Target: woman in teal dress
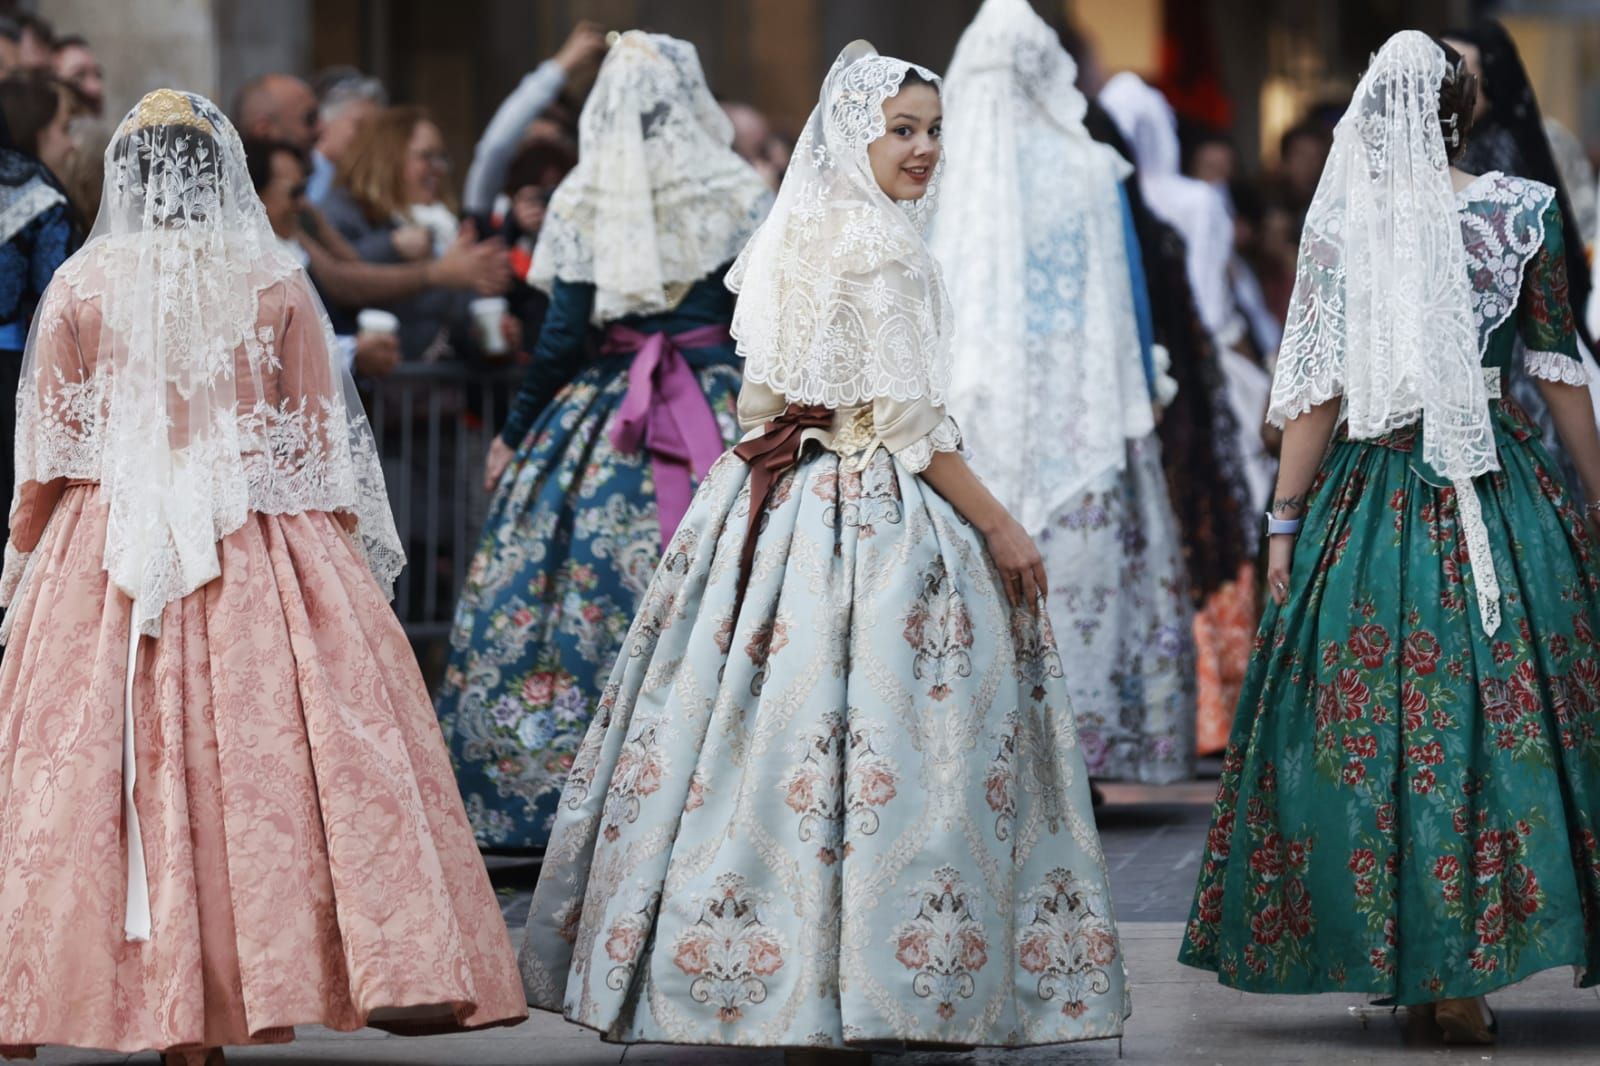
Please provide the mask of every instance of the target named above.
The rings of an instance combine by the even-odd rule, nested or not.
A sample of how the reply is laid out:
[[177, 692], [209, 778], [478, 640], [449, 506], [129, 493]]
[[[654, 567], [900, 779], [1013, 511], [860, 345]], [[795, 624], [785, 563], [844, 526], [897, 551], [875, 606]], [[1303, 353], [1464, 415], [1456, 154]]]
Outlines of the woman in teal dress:
[[737, 434], [735, 400], [740, 378], [728, 328], [734, 302], [721, 281], [728, 265], [764, 216], [771, 196], [758, 174], [731, 151], [732, 128], [707, 88], [693, 46], [669, 37], [632, 31], [622, 36], [606, 58], [580, 120], [581, 162], [556, 191], [536, 249], [529, 281], [549, 292], [552, 299], [527, 374], [489, 456], [486, 475], [493, 494], [485, 529], [457, 607], [449, 661], [436, 704], [480, 846], [513, 849], [542, 848], [563, 781], [639, 601], [699, 479]]
[[1559, 209], [1549, 186], [1493, 172], [1473, 179], [1447, 165], [1469, 127], [1475, 83], [1454, 55], [1423, 34], [1397, 34], [1376, 57], [1339, 129], [1303, 238], [1299, 276], [1274, 387], [1271, 416], [1286, 421], [1282, 466], [1269, 524], [1269, 603], [1243, 690], [1180, 959], [1244, 990], [1281, 993], [1360, 992], [1411, 1007], [1435, 1019], [1448, 1040], [1490, 1041], [1494, 1020], [1481, 996], [1546, 968], [1575, 965], [1588, 986], [1600, 981], [1600, 568], [1586, 519], [1600, 504], [1570, 500], [1526, 415], [1499, 391], [1519, 338], [1592, 502], [1600, 495], [1600, 452], [1573, 333]]
[[740, 294], [733, 325], [746, 371], [738, 408], [748, 436], [708, 474], [651, 584], [565, 787], [520, 955], [529, 1001], [622, 1042], [785, 1047], [805, 1062], [890, 1044], [1021, 1046], [1119, 1036], [1128, 1009], [1126, 977], [1063, 670], [1041, 601], [1044, 566], [1026, 533], [972, 474], [946, 407], [952, 319], [938, 268], [921, 235], [938, 177], [940, 104], [935, 75], [855, 42], [836, 59], [766, 222], [729, 273]]

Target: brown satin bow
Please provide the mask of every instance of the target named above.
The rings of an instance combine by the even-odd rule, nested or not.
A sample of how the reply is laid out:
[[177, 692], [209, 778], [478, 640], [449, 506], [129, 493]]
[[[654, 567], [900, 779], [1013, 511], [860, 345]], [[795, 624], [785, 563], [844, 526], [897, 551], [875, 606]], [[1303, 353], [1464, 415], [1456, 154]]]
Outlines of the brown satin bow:
[[804, 431], [811, 428], [826, 429], [832, 426], [833, 412], [824, 406], [797, 405], [791, 403], [780, 415], [765, 424], [762, 435], [742, 442], [732, 450], [737, 456], [751, 466], [749, 522], [741, 555], [735, 613], [742, 602], [751, 573], [761, 519], [773, 488], [779, 477], [797, 464]]

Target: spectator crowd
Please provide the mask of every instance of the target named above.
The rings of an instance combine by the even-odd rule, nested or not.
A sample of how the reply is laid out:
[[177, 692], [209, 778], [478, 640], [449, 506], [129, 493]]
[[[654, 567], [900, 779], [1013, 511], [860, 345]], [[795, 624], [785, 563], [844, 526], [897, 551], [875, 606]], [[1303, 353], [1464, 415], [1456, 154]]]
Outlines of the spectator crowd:
[[[548, 294], [527, 283], [537, 239], [552, 193], [578, 162], [580, 112], [608, 46], [604, 28], [583, 20], [557, 51], [523, 77], [485, 126], [463, 175], [453, 168], [442, 129], [425, 108], [394, 100], [383, 82], [349, 66], [327, 69], [309, 78], [275, 71], [250, 78], [228, 104], [275, 234], [305, 266], [329, 313], [347, 365], [369, 387], [404, 364], [450, 363], [472, 367], [508, 366], [529, 360], [549, 305]], [[1282, 135], [1269, 167], [1249, 166], [1228, 131], [1176, 117], [1179, 149], [1170, 174], [1144, 151], [1151, 141], [1134, 131], [1122, 150], [1138, 167], [1146, 199], [1175, 225], [1187, 248], [1188, 279], [1197, 312], [1230, 366], [1230, 395], [1260, 484], [1269, 477], [1274, 441], [1259, 431], [1263, 383], [1271, 371], [1293, 289], [1299, 232], [1329, 151], [1339, 107], [1317, 105]], [[55, 266], [92, 232], [100, 201], [103, 154], [117, 116], [105, 115], [107, 82], [90, 37], [59, 31], [37, 15], [0, 16], [0, 112], [5, 124], [3, 144], [14, 165], [6, 206], [18, 225], [0, 228], [6, 255], [16, 262], [0, 295], [0, 347], [13, 385], [34, 307]], [[1557, 164], [1580, 236], [1568, 248], [1592, 242], [1596, 223], [1594, 174], [1581, 143], [1555, 123], [1544, 123], [1542, 156], [1527, 145], [1527, 130], [1480, 140], [1505, 149], [1491, 164], [1555, 182]], [[1145, 91], [1156, 95], [1157, 125], [1173, 121], [1158, 92], [1127, 73], [1106, 81], [1086, 41], [1064, 31], [1061, 38], [1078, 61], [1078, 85], [1127, 131], [1139, 129]], [[788, 165], [793, 133], [745, 102], [721, 97], [734, 131], [733, 147], [775, 190]], [[1487, 72], [1479, 128], [1514, 127], [1526, 113], [1522, 68], [1504, 69], [1509, 42], [1489, 41], [1469, 53]], [[1573, 272], [1577, 297], [1587, 295], [1588, 271]]]

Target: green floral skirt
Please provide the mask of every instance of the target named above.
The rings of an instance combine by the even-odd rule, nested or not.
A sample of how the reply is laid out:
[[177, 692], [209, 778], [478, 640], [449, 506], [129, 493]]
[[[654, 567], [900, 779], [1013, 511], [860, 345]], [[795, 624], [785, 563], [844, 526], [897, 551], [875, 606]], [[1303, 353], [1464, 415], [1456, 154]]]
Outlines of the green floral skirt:
[[1214, 971], [1230, 987], [1271, 993], [1360, 992], [1412, 1003], [1481, 994], [1554, 966], [1585, 969], [1584, 984], [1600, 982], [1600, 605], [1600, 567], [1589, 535], [1521, 410], [1508, 401], [1495, 407], [1500, 470], [1476, 480], [1502, 591], [1502, 621], [1495, 635], [1483, 633], [1454, 491], [1420, 468], [1413, 428], [1374, 442], [1336, 441], [1314, 487], [1293, 560], [1289, 601], [1263, 617], [1229, 744], [1181, 962]]

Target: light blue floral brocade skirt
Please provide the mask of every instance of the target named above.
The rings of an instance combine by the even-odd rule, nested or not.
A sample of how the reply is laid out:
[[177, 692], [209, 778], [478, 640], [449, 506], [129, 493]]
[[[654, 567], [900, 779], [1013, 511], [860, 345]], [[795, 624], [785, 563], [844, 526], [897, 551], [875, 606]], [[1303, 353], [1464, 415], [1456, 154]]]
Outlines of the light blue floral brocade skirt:
[[1118, 1036], [1128, 1011], [1125, 972], [1071, 709], [1048, 621], [1008, 607], [980, 537], [933, 491], [880, 448], [859, 474], [815, 447], [773, 488], [744, 605], [735, 615], [737, 571], [750, 508], [746, 466], [730, 453], [709, 474], [648, 590], [578, 754], [559, 807], [521, 958], [529, 1000], [622, 1042], [831, 1047], [879, 1041], [1015, 1046]]

